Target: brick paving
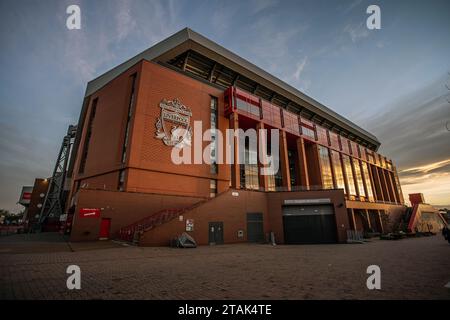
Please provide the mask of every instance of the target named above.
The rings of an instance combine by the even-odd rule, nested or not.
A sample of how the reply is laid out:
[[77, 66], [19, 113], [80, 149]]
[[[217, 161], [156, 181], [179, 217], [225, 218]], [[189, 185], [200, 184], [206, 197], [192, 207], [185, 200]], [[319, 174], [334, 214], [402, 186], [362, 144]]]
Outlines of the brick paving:
[[[126, 247], [110, 242], [106, 244], [75, 244], [75, 253], [66, 244], [56, 241], [53, 249], [51, 241], [41, 242], [48, 252], [28, 253], [25, 249], [28, 244], [14, 245], [14, 238], [0, 240], [0, 299], [450, 299], [450, 291], [443, 286], [450, 281], [450, 245], [439, 236], [408, 239], [397, 241], [374, 241], [364, 244], [280, 246], [242, 244], [238, 245], [208, 246], [190, 249]], [[67, 290], [66, 285], [66, 267], [72, 263], [81, 267], [81, 290]], [[381, 290], [367, 290], [366, 285], [366, 267], [375, 263], [381, 267]], [[31, 249], [36, 250], [37, 243], [27, 242]]]

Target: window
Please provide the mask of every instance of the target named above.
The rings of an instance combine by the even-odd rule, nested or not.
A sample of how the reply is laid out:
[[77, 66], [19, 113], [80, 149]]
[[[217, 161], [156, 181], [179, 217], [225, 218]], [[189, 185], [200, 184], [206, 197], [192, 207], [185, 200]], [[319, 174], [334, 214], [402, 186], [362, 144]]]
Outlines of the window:
[[129, 137], [130, 125], [132, 113], [132, 107], [134, 103], [135, 97], [135, 90], [136, 74], [131, 75], [132, 80], [130, 98], [129, 100], [127, 117], [125, 129], [125, 133], [124, 140], [122, 148], [122, 152], [121, 163], [125, 163], [126, 158], [128, 141]]
[[240, 175], [241, 179], [240, 180], [241, 188], [255, 190], [259, 190], [259, 174], [258, 176], [259, 171], [257, 159], [257, 150], [250, 150], [249, 145], [249, 141], [247, 138], [245, 141], [245, 164], [240, 164]]
[[346, 175], [348, 183], [349, 191], [348, 189], [348, 194], [351, 195], [356, 195], [356, 191], [355, 182], [353, 174], [351, 162], [350, 157], [346, 155], [342, 155], [342, 157], [344, 168]]
[[297, 185], [296, 176], [297, 178], [296, 166], [295, 164], [297, 159], [296, 152], [292, 151], [293, 150], [288, 150], [288, 158], [290, 177], [290, 184], [291, 186], [295, 186]]
[[329, 145], [328, 144], [327, 130], [324, 128], [320, 126], [316, 126], [316, 130], [318, 139], [319, 142], [325, 145]]
[[332, 158], [335, 175], [336, 184], [336, 188], [345, 190], [345, 183], [344, 179], [343, 170], [341, 162], [339, 153], [337, 152], [332, 152]]
[[120, 191], [124, 191], [125, 174], [125, 170], [120, 170], [119, 173], [118, 190]]
[[332, 174], [330, 162], [330, 160], [328, 148], [322, 146], [318, 146], [319, 150], [319, 159], [321, 168], [322, 178], [322, 185], [324, 189], [334, 189]]
[[365, 192], [363, 179], [361, 171], [360, 161], [356, 159], [353, 159], [354, 166], [357, 184], [358, 185], [359, 195], [365, 197], [366, 197], [366, 193]]
[[212, 198], [216, 196], [217, 194], [217, 180], [211, 179], [210, 182], [210, 197]]
[[91, 111], [86, 132], [85, 143], [84, 143], [82, 155], [79, 170], [79, 174], [84, 173], [85, 168], [87, 159], [90, 141], [92, 134], [93, 124], [96, 113], [97, 104], [98, 102], [98, 98], [97, 98], [93, 100], [91, 107]]
[[211, 113], [210, 117], [211, 127], [211, 139], [212, 139], [210, 152], [211, 152], [210, 156], [211, 160], [211, 171], [210, 169], [211, 174], [217, 174], [218, 172], [217, 157], [217, 134], [216, 130], [218, 129], [218, 99], [215, 97], [211, 97], [210, 108], [210, 113]]
[[374, 195], [371, 183], [371, 181], [369, 173], [369, 164], [363, 161], [362, 166], [364, 178], [366, 182], [368, 196], [367, 194], [369, 201], [374, 201]]
[[252, 103], [242, 100], [238, 95], [236, 98], [236, 105], [237, 109], [245, 112], [258, 117], [259, 119], [260, 115], [260, 108]]
[[313, 140], [315, 140], [315, 133], [314, 124], [310, 121], [302, 117], [300, 118], [301, 128], [301, 134]]

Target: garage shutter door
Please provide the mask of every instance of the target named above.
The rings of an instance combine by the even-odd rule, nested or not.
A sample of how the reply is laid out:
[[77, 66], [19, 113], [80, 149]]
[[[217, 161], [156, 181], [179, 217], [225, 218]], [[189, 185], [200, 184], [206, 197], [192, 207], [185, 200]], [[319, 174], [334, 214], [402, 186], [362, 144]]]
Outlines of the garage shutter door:
[[336, 243], [336, 225], [334, 211], [332, 205], [309, 205], [305, 206], [283, 206], [283, 218], [285, 242], [286, 244], [321, 243]]

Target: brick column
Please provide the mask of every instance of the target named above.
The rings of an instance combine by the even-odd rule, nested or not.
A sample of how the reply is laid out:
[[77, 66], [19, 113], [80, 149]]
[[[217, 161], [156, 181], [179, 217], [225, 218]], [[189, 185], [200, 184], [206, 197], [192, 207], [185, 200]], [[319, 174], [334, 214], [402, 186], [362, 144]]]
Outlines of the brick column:
[[381, 231], [380, 229], [381, 234], [382, 233], [384, 233], [384, 228], [382, 219], [381, 214], [381, 210], [377, 210], [378, 214], [378, 217]]
[[288, 157], [288, 151], [287, 144], [286, 133], [283, 129], [280, 132], [280, 164], [281, 164], [280, 168], [282, 173], [283, 185], [284, 186], [286, 191], [291, 191], [290, 180], [290, 175]]
[[348, 209], [350, 210], [350, 217], [352, 226], [354, 231], [357, 231], [356, 220], [355, 221], [354, 209], [352, 208]]
[[[234, 144], [234, 155], [233, 164], [231, 170], [232, 187], [236, 189], [240, 189], [240, 165], [238, 164], [239, 154], [239, 141], [238, 137], [234, 136], [233, 138]], [[239, 127], [238, 114], [235, 112], [231, 114], [230, 121], [230, 129], [237, 130]]]
[[365, 210], [365, 213], [369, 229], [370, 229], [372, 228], [370, 218], [369, 212], [366, 208]]
[[300, 185], [306, 189], [308, 190], [309, 188], [309, 178], [305, 149], [305, 144], [304, 139], [301, 137], [297, 139], [297, 149], [299, 168], [299, 173]]
[[[267, 158], [266, 156], [267, 152], [267, 135], [264, 136], [264, 140], [262, 141], [261, 142], [260, 135], [260, 129], [264, 129], [264, 123], [260, 122], [257, 125], [257, 131], [258, 137], [257, 135], [258, 143], [258, 172], [259, 182], [260, 188], [266, 191], [267, 191], [268, 185], [268, 177], [267, 175], [263, 175], [262, 176], [261, 171], [264, 166], [261, 161], [266, 162]], [[266, 152], [262, 152], [262, 157], [264, 157], [264, 159], [259, 159], [260, 155], [260, 150]], [[261, 149], [262, 145], [264, 145], [264, 149]]]

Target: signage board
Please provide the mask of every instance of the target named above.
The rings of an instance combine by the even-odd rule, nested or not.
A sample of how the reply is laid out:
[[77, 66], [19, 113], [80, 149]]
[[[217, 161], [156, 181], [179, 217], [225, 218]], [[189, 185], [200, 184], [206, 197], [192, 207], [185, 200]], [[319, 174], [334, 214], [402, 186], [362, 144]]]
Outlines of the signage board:
[[80, 218], [99, 218], [100, 216], [100, 208], [80, 208], [79, 213]]
[[186, 219], [186, 231], [194, 231], [194, 220], [192, 219]]
[[327, 198], [319, 198], [315, 199], [292, 199], [284, 200], [284, 205], [299, 205], [304, 204], [302, 205], [309, 204], [329, 204], [331, 203], [331, 199]]

